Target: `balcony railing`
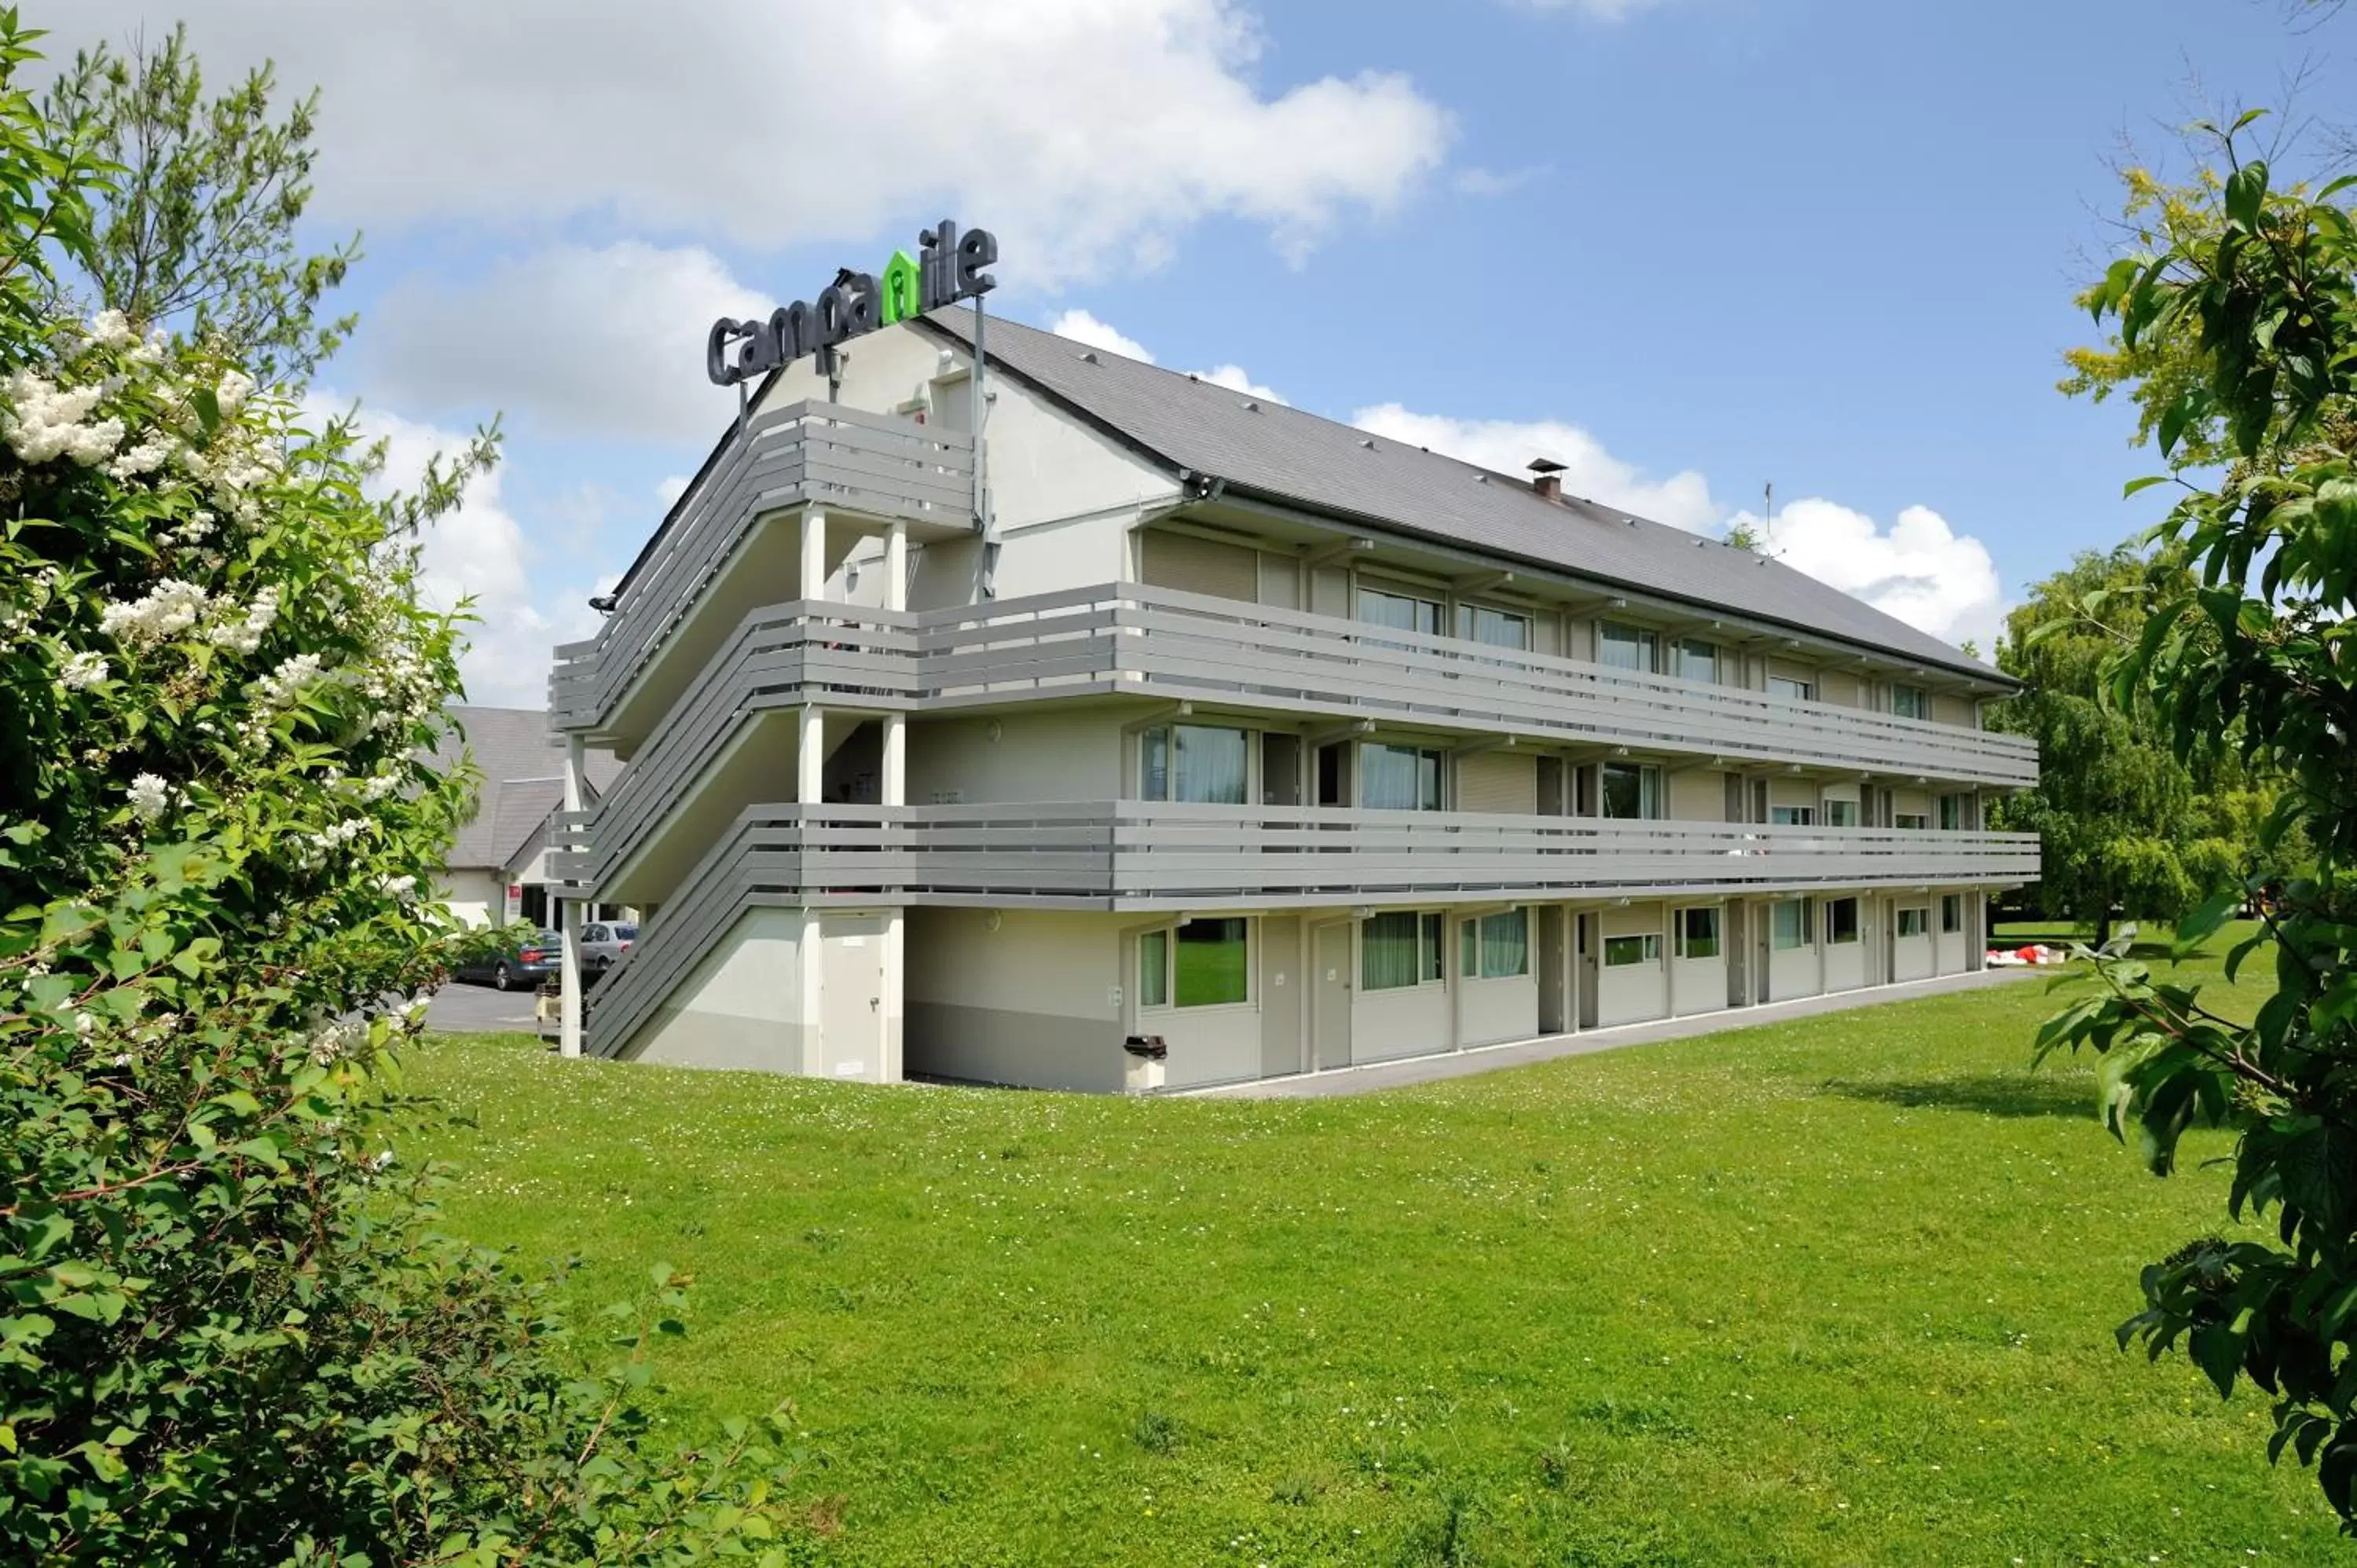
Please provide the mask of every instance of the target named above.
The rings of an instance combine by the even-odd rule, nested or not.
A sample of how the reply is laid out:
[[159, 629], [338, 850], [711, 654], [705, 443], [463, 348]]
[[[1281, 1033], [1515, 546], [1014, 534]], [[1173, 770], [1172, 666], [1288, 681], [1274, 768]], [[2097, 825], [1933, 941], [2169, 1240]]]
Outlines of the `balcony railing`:
[[1128, 583], [924, 615], [921, 618], [925, 707], [996, 703], [1032, 692], [1062, 695], [1091, 686], [1294, 712], [1524, 736], [1550, 745], [1613, 746], [1717, 756], [1746, 763], [1824, 767], [2003, 787], [2027, 787], [2037, 779], [2036, 745], [2030, 738], [1611, 668], [1598, 664]]
[[596, 639], [559, 647], [551, 683], [551, 718], [558, 730], [593, 728], [606, 718], [649, 659], [690, 612], [761, 515], [810, 501], [870, 516], [966, 526], [974, 513], [974, 447], [971, 435], [819, 402], [802, 402], [757, 415], [704, 475], [640, 564]]
[[640, 941], [593, 993], [590, 1046], [608, 1055], [619, 1049], [746, 908], [859, 905], [997, 905], [1110, 910], [1293, 907], [1388, 902], [1550, 901], [1674, 895], [1725, 896], [1858, 887], [2018, 884], [2040, 874], [2035, 834], [1874, 829], [1830, 829], [1533, 816], [1114, 802], [909, 807], [759, 806], [745, 811], [641, 931]]

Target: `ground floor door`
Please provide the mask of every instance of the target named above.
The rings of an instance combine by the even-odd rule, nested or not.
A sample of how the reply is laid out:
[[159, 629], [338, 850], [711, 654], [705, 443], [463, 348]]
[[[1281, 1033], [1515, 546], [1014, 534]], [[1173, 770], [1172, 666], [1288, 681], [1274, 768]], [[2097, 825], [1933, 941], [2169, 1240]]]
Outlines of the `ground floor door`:
[[1313, 941], [1313, 1001], [1316, 1068], [1324, 1069], [1346, 1066], [1351, 1062], [1352, 975], [1351, 928], [1348, 923], [1335, 922], [1315, 927]]
[[884, 996], [885, 921], [880, 916], [829, 917], [821, 922], [822, 953], [821, 1071], [826, 1077], [873, 1082], [885, 1081], [887, 1057]]
[[1726, 955], [1727, 1001], [1729, 1006], [1744, 1006], [1750, 994], [1748, 979], [1749, 965], [1749, 917], [1750, 907], [1740, 901], [1731, 901], [1724, 907], [1723, 914], [1722, 950]]
[[1576, 980], [1577, 1027], [1584, 1029], [1596, 1027], [1598, 1016], [1599, 975], [1598, 960], [1600, 942], [1598, 929], [1598, 917], [1591, 912], [1575, 916], [1574, 962]]
[[1543, 906], [1538, 909], [1536, 954], [1538, 962], [1539, 997], [1538, 1029], [1542, 1035], [1566, 1033], [1575, 1026], [1569, 998], [1572, 989], [1566, 911], [1561, 906]]

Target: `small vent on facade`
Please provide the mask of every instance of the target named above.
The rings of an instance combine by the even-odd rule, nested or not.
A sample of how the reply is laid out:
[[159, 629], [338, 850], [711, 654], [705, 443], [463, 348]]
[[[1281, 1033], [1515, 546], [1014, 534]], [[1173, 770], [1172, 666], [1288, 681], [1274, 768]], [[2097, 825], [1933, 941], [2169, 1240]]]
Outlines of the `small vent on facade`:
[[1371, 438], [1362, 438], [1359, 444], [1363, 449], [1376, 450], [1376, 443]]
[[1242, 406], [1244, 412], [1261, 413], [1261, 404], [1256, 401], [1246, 400]]
[[1095, 350], [1084, 350], [1078, 357], [1084, 362], [1095, 364], [1100, 362]]

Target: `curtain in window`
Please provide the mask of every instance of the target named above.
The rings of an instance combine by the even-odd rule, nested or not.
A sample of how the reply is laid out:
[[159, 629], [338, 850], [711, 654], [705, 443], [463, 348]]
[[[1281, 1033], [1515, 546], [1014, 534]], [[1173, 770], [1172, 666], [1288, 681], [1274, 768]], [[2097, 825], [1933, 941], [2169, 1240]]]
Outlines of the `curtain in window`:
[[1771, 908], [1771, 945], [1780, 950], [1793, 950], [1808, 945], [1805, 900], [1786, 900], [1775, 903]]
[[1503, 913], [1482, 918], [1480, 923], [1480, 973], [1483, 978], [1519, 976], [1528, 973], [1528, 954], [1526, 912], [1519, 908]]
[[1144, 732], [1141, 737], [1141, 798], [1146, 800], [1169, 800], [1169, 731], [1158, 727]]
[[1480, 606], [1458, 605], [1458, 636], [1491, 646], [1527, 651], [1531, 647], [1530, 622], [1526, 617]]
[[1247, 756], [1246, 733], [1238, 729], [1178, 725], [1174, 730], [1176, 757], [1172, 798], [1184, 803], [1243, 804], [1246, 798]]
[[1409, 748], [1372, 743], [1361, 746], [1361, 804], [1370, 809], [1396, 810], [1437, 810], [1440, 809], [1439, 754]]
[[1654, 661], [1655, 637], [1652, 632], [1606, 622], [1600, 627], [1599, 646], [1599, 661], [1607, 666], [1651, 673]]
[[1439, 606], [1436, 603], [1361, 586], [1357, 596], [1358, 619], [1363, 623], [1393, 628], [1437, 635], [1439, 629]]
[[1361, 986], [1368, 991], [1414, 986], [1419, 982], [1418, 939], [1422, 922], [1416, 911], [1378, 914], [1361, 923]]

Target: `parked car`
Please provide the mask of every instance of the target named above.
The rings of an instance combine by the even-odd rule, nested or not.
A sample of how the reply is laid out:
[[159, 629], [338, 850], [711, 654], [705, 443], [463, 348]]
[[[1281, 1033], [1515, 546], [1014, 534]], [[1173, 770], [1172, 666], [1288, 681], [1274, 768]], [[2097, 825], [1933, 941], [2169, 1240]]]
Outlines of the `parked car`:
[[580, 935], [581, 963], [586, 976], [599, 975], [620, 960], [636, 940], [638, 929], [634, 922], [593, 921], [583, 926]]
[[531, 940], [510, 951], [489, 954], [454, 968], [454, 978], [461, 981], [486, 982], [503, 992], [536, 984], [557, 972], [561, 965], [562, 934], [551, 929], [537, 931]]

